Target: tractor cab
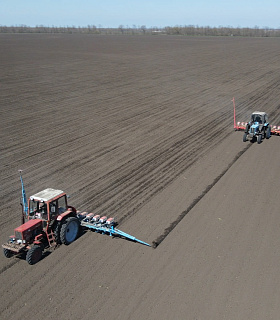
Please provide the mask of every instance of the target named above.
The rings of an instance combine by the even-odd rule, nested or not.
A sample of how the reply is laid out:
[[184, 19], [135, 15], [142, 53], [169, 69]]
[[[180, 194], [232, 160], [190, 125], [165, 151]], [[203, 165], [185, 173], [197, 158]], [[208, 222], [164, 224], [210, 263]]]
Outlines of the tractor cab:
[[67, 199], [66, 195], [63, 191], [50, 188], [47, 189], [35, 194], [29, 198], [28, 209], [28, 220], [33, 219], [41, 219], [45, 221], [49, 222], [53, 220], [60, 214], [64, 213], [68, 209], [67, 203]]
[[259, 132], [263, 131], [264, 126], [266, 127], [268, 124], [268, 117], [266, 113], [264, 112], [256, 111], [252, 113], [251, 117], [251, 121], [247, 124], [246, 130], [249, 134], [251, 138], [252, 137], [256, 136]]
[[256, 111], [252, 113], [251, 118], [251, 125], [255, 124], [257, 124], [255, 125], [260, 124], [264, 125], [264, 124], [268, 123], [268, 117], [266, 113], [264, 112], [263, 112]]

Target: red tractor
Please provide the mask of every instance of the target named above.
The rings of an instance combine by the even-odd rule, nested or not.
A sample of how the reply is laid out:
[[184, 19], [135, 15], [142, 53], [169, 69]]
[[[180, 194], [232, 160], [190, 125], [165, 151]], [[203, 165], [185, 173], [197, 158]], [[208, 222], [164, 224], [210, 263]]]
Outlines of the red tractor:
[[67, 196], [63, 191], [49, 188], [37, 193], [30, 197], [27, 204], [24, 188], [22, 182], [23, 208], [23, 224], [18, 227], [14, 230], [14, 235], [10, 236], [8, 242], [2, 245], [4, 254], [7, 258], [24, 253], [26, 253], [26, 259], [28, 263], [32, 265], [38, 262], [41, 258], [44, 250], [47, 248], [53, 247], [61, 243], [67, 245], [73, 242], [76, 238], [78, 234], [80, 226], [80, 222], [77, 216], [76, 208], [67, 205]]
[[63, 244], [68, 245], [76, 239], [80, 230], [90, 230], [101, 233], [128, 239], [145, 245], [150, 246], [147, 242], [142, 241], [127, 233], [115, 228], [114, 218], [107, 219], [107, 216], [94, 215], [93, 213], [83, 212], [78, 211], [73, 207], [68, 205], [66, 195], [63, 191], [50, 188], [44, 190], [31, 196], [27, 202], [22, 176], [20, 175], [22, 190], [22, 224], [14, 230], [14, 235], [10, 236], [9, 240], [2, 245], [4, 254], [8, 258], [17, 255], [26, 254], [26, 260], [31, 265], [37, 263], [41, 258], [44, 250], [55, 246], [59, 244]]

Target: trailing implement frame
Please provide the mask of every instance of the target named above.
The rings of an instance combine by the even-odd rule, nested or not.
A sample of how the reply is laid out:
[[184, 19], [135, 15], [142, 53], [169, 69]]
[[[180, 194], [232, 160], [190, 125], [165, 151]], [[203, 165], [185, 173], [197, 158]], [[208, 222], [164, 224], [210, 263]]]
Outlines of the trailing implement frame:
[[115, 225], [114, 218], [109, 218], [108, 220], [106, 216], [100, 217], [99, 215], [95, 215], [91, 213], [85, 213], [87, 212], [82, 213], [78, 212], [78, 218], [79, 216], [81, 226], [85, 228], [90, 229], [94, 231], [102, 234], [106, 234], [110, 236], [115, 236], [128, 239], [129, 240], [140, 243], [147, 246], [151, 246], [151, 245], [141, 240], [140, 240], [133, 236], [116, 228], [115, 229]]

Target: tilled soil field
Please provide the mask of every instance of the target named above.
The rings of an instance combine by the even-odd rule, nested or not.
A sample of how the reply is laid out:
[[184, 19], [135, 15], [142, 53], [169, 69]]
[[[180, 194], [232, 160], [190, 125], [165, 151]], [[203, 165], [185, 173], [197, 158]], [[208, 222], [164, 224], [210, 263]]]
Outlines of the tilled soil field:
[[238, 119], [246, 121], [253, 110], [267, 111], [271, 124], [280, 124], [280, 44], [277, 38], [198, 38], [154, 36], [32, 35], [10, 35], [0, 34], [0, 106], [1, 110], [0, 239], [2, 244], [20, 223], [20, 183], [18, 169], [22, 169], [27, 194], [31, 195], [48, 187], [65, 190], [70, 196], [69, 203], [78, 209], [115, 217], [119, 223], [119, 228], [154, 246], [150, 248], [140, 244], [87, 231], [69, 246], [60, 246], [32, 267], [21, 259], [0, 257], [1, 298], [0, 319], [182, 319], [279, 319], [280, 305], [279, 249], [280, 245], [279, 180], [280, 137], [274, 136], [260, 144], [242, 141], [242, 133], [233, 131], [232, 97], [236, 99]]

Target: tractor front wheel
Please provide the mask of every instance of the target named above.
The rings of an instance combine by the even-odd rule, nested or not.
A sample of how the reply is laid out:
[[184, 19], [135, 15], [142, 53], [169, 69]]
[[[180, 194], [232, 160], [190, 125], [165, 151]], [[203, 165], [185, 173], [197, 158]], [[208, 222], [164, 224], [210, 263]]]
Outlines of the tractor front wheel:
[[260, 144], [262, 140], [262, 135], [260, 135], [262, 134], [258, 135], [257, 139], [257, 143]]
[[6, 258], [11, 258], [14, 254], [11, 250], [4, 248], [3, 247], [3, 252]]
[[63, 224], [62, 224], [60, 232], [60, 239], [63, 244], [68, 245], [73, 242], [76, 238], [78, 234], [79, 230], [79, 222], [77, 218], [73, 217], [68, 217], [70, 218], [67, 218]]
[[245, 132], [243, 136], [243, 142], [246, 142], [247, 140], [247, 133]]
[[39, 245], [33, 245], [35, 246], [31, 247], [27, 253], [26, 257], [26, 261], [31, 265], [33, 265], [35, 264], [41, 259], [42, 255], [42, 247]]

